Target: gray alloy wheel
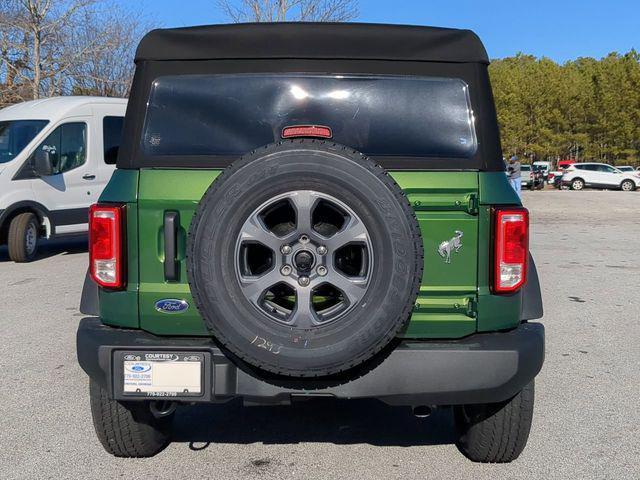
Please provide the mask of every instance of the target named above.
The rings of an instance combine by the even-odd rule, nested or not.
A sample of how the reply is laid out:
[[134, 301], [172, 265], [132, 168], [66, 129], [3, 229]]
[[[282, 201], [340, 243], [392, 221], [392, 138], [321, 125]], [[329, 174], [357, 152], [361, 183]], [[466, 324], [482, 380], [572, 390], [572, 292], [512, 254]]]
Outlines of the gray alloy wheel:
[[[310, 328], [338, 319], [358, 304], [367, 291], [374, 258], [369, 234], [365, 225], [355, 212], [343, 202], [330, 195], [310, 190], [296, 190], [279, 195], [262, 204], [250, 214], [241, 229], [236, 242], [236, 272], [244, 295], [258, 310], [277, 321], [298, 328]], [[312, 225], [314, 217], [318, 226]], [[289, 226], [283, 232], [283, 225]]]
[[571, 183], [571, 189], [574, 190], [582, 190], [584, 187], [584, 181], [581, 179], [574, 179]]
[[635, 184], [630, 180], [624, 180], [621, 184], [621, 190], [624, 191], [631, 191], [635, 190]]
[[424, 263], [422, 241], [416, 216], [404, 193], [386, 171], [359, 152], [331, 142], [298, 139], [264, 146], [244, 156], [218, 176], [203, 196], [193, 217], [187, 238], [187, 273], [194, 302], [205, 324], [220, 346], [247, 366], [287, 377], [324, 377], [355, 369], [386, 350], [408, 324], [418, 294]]

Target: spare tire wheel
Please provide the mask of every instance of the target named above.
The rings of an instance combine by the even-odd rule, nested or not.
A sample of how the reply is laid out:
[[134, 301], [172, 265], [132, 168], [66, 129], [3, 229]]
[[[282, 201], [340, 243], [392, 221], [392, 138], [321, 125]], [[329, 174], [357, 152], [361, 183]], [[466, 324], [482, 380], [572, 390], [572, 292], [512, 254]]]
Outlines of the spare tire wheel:
[[187, 249], [188, 279], [195, 303], [209, 330], [232, 353], [254, 367], [278, 374], [295, 377], [314, 377], [335, 374], [365, 362], [386, 346], [407, 325], [418, 293], [423, 269], [423, 246], [416, 217], [402, 190], [382, 168], [360, 153], [334, 143], [299, 139], [270, 145], [250, 153], [234, 163], [215, 180], [203, 196], [190, 226]]

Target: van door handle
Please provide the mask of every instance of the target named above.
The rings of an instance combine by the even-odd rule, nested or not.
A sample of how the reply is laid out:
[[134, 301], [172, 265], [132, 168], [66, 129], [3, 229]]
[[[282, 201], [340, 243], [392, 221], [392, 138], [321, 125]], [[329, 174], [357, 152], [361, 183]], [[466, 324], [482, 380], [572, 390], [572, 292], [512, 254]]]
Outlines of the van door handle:
[[96, 175], [90, 174], [84, 174], [82, 178], [86, 180], [94, 180], [96, 177]]
[[164, 276], [166, 281], [178, 281], [178, 276], [177, 245], [177, 240], [179, 220], [179, 212], [164, 212], [164, 223], [163, 227], [164, 233]]

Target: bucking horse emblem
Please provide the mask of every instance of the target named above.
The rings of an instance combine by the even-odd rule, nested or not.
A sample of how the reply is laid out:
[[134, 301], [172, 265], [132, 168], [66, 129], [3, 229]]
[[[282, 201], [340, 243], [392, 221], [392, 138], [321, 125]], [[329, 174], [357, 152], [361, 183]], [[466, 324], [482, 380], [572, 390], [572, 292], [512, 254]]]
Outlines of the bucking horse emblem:
[[445, 259], [445, 263], [451, 263], [451, 252], [459, 252], [462, 247], [461, 239], [463, 235], [463, 231], [456, 230], [454, 236], [450, 239], [441, 243], [438, 248], [438, 253], [441, 257]]

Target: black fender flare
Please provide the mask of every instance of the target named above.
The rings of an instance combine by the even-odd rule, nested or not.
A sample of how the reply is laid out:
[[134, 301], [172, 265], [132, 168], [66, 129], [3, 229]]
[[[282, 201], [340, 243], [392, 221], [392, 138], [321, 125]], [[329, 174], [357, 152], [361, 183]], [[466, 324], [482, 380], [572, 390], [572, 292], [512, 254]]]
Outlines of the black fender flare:
[[99, 287], [93, 280], [88, 269], [87, 269], [82, 292], [80, 306], [80, 312], [86, 315], [97, 316], [100, 314], [99, 307]]
[[533, 256], [529, 253], [529, 260], [527, 278], [526, 282], [521, 291], [522, 300], [521, 313], [520, 317], [521, 321], [527, 321], [542, 318], [544, 312], [540, 285], [537, 270]]

